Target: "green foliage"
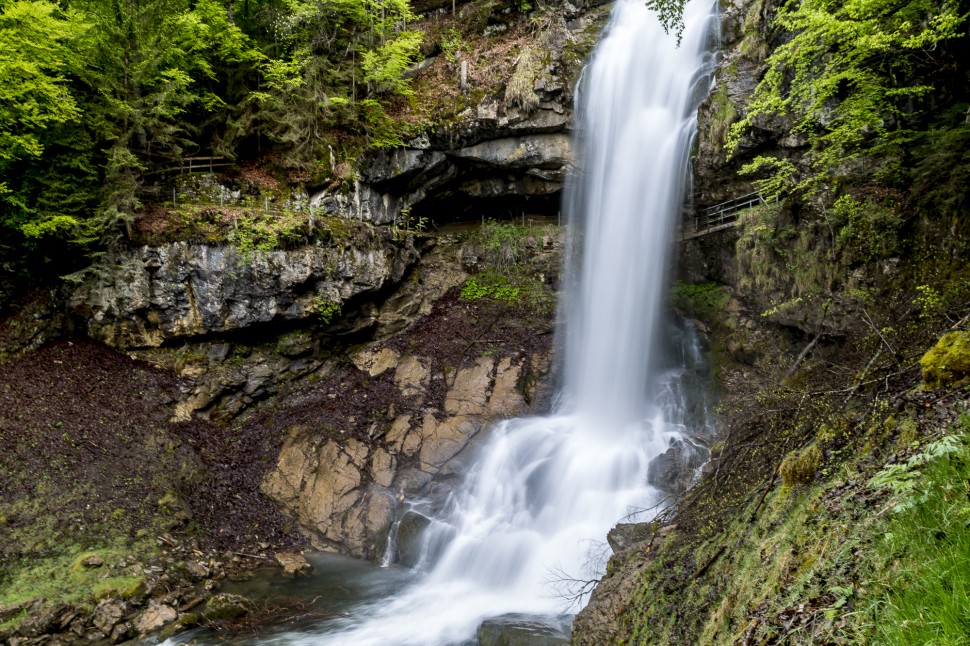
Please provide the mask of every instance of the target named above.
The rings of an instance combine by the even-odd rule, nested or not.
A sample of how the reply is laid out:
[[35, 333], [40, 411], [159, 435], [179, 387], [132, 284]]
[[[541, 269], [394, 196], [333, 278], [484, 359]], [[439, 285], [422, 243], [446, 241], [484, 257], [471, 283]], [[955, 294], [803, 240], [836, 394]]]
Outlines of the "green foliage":
[[766, 172], [770, 177], [762, 182], [762, 190], [774, 194], [787, 187], [809, 194], [845, 172], [848, 164], [863, 157], [879, 160], [874, 166], [884, 172], [892, 172], [886, 161], [898, 156], [901, 147], [912, 142], [918, 103], [933, 91], [931, 72], [948, 64], [943, 43], [963, 36], [966, 13], [952, 0], [910, 0], [900, 3], [889, 0], [808, 0], [786, 4], [778, 10], [774, 24], [793, 36], [778, 47], [766, 61], [768, 68], [742, 120], [733, 126], [726, 149], [735, 152], [745, 131], [764, 119], [783, 118], [791, 122], [791, 132], [804, 135], [811, 146], [807, 169], [800, 173], [787, 159], [760, 157], [744, 168], [748, 172]]
[[902, 220], [897, 214], [891, 200], [888, 204], [872, 200], [860, 200], [850, 195], [844, 195], [837, 200], [834, 206], [830, 223], [839, 226], [837, 241], [843, 251], [855, 261], [867, 262], [877, 259], [888, 257], [898, 250], [899, 242], [899, 231], [902, 225]]
[[442, 54], [450, 61], [456, 63], [459, 61], [461, 53], [465, 46], [461, 33], [456, 27], [451, 27], [442, 35], [440, 43]]
[[342, 312], [342, 306], [339, 300], [335, 300], [325, 295], [319, 294], [314, 299], [312, 309], [317, 318], [324, 324], [330, 324], [335, 318], [340, 316]]
[[553, 233], [551, 229], [539, 226], [518, 226], [512, 223], [487, 220], [483, 227], [476, 229], [470, 236], [463, 253], [477, 257], [478, 273], [467, 280], [461, 292], [461, 297], [466, 300], [490, 299], [508, 304], [527, 307], [540, 314], [547, 314], [555, 308], [555, 295], [550, 286], [545, 284], [543, 258], [537, 251], [541, 249], [540, 240]]
[[711, 322], [716, 321], [730, 299], [730, 293], [727, 288], [716, 283], [689, 284], [678, 281], [671, 287], [670, 294], [674, 307], [680, 309], [689, 317]]
[[362, 67], [365, 81], [375, 84], [379, 90], [406, 96], [413, 94], [409, 79], [404, 76], [405, 70], [415, 63], [419, 57], [423, 36], [421, 32], [413, 31], [404, 31], [374, 50], [365, 53], [362, 60]]
[[926, 215], [936, 218], [961, 218], [970, 205], [970, 194], [965, 188], [970, 185], [970, 126], [965, 117], [970, 107], [965, 103], [958, 103], [943, 111], [934, 126], [926, 132], [915, 152], [918, 161], [913, 171], [914, 191], [919, 209]]
[[75, 50], [87, 27], [76, 13], [62, 11], [49, 1], [18, 1], [5, 3], [0, 10], [0, 109], [0, 229], [10, 229], [28, 238], [37, 238], [71, 231], [78, 223], [74, 212], [40, 207], [31, 198], [30, 186], [24, 186], [24, 177], [35, 163], [40, 167], [39, 159], [56, 144], [50, 140], [62, 125], [78, 119], [82, 111], [70, 90], [68, 76], [81, 65]]
[[[234, 1], [203, 0], [78, 0], [60, 5], [44, 0], [16, 0], [0, 4], [0, 197], [0, 253], [17, 259], [25, 249], [41, 257], [54, 254], [49, 239], [63, 239], [93, 250], [106, 245], [126, 244], [142, 205], [148, 175], [189, 155], [220, 154], [233, 158], [243, 150], [262, 154], [277, 149], [281, 167], [307, 169], [320, 167], [320, 159], [334, 159], [328, 129], [343, 128], [345, 139], [359, 139], [361, 144], [337, 144], [337, 154], [347, 157], [366, 145], [397, 146], [414, 133], [420, 118], [406, 122], [387, 113], [393, 97], [411, 93], [405, 71], [419, 57], [422, 34], [406, 27], [414, 17], [407, 0], [337, 0], [323, 4], [307, 0]], [[275, 244], [257, 231], [242, 231], [239, 246], [257, 248]]]
[[521, 263], [525, 259], [527, 241], [534, 240], [540, 229], [536, 227], [522, 227], [510, 222], [502, 222], [492, 219], [488, 219], [481, 228], [476, 230], [472, 235], [471, 242], [478, 247], [485, 263], [495, 268], [502, 269]]
[[461, 298], [465, 300], [476, 300], [488, 297], [511, 304], [517, 301], [522, 293], [521, 288], [511, 284], [507, 276], [491, 273], [472, 277], [467, 280], [461, 291]]
[[913, 302], [920, 310], [920, 314], [921, 318], [927, 318], [935, 316], [941, 313], [944, 305], [942, 295], [930, 285], [922, 284], [915, 287], [917, 295]]
[[871, 480], [872, 487], [886, 487], [893, 495], [893, 512], [875, 534], [869, 585], [872, 589], [858, 615], [874, 644], [970, 644], [970, 618], [966, 612], [970, 604], [970, 582], [965, 575], [966, 565], [970, 560], [970, 504], [967, 499], [966, 484], [970, 478], [970, 451], [966, 439], [970, 421], [965, 415], [961, 421], [962, 432], [934, 441], [902, 465], [891, 465]]
[[683, 19], [683, 10], [686, 3], [685, 0], [646, 0], [646, 4], [647, 8], [656, 13], [664, 28], [669, 33], [672, 31], [676, 34], [679, 40], [684, 28]]
[[[45, 149], [39, 135], [48, 127], [78, 118], [78, 107], [68, 88], [65, 76], [77, 63], [72, 44], [83, 32], [84, 27], [75, 14], [65, 14], [49, 2], [20, 0], [5, 4], [0, 11], [0, 39], [4, 44], [0, 54], [0, 162], [5, 164], [24, 157], [39, 157]], [[0, 196], [8, 191], [6, 182], [0, 182]]]

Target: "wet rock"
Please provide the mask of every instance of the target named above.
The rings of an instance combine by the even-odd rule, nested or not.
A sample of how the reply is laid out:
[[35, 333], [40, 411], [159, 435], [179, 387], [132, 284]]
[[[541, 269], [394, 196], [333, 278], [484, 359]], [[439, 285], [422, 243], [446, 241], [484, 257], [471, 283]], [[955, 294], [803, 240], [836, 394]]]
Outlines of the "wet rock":
[[484, 356], [478, 358], [473, 366], [466, 368], [460, 369], [454, 379], [453, 385], [448, 391], [444, 405], [445, 412], [452, 415], [480, 414], [484, 412], [491, 383], [492, 373], [495, 362], [493, 358]]
[[333, 550], [335, 545], [343, 545], [352, 554], [360, 556], [374, 556], [364, 552], [365, 544], [364, 535], [375, 528], [360, 528], [350, 518], [356, 514], [348, 513], [364, 496], [362, 473], [367, 469], [368, 447], [355, 439], [342, 444], [334, 439], [316, 443], [305, 429], [295, 427], [285, 442], [276, 466], [264, 479], [261, 488], [268, 497], [280, 504], [283, 511], [295, 517], [311, 534], [311, 543], [318, 549]]
[[410, 510], [404, 513], [398, 526], [396, 563], [404, 567], [412, 568], [418, 564], [422, 555], [423, 542], [422, 540], [425, 529], [429, 526], [431, 521], [425, 516], [417, 512]]
[[556, 617], [538, 617], [521, 614], [509, 614], [485, 620], [478, 628], [477, 635], [480, 646], [564, 646], [570, 644], [571, 619]]
[[33, 603], [28, 610], [28, 615], [21, 624], [19, 630], [20, 634], [27, 637], [36, 637], [49, 633], [58, 632], [66, 629], [77, 615], [75, 609], [67, 604], [58, 604], [48, 607], [38, 607]]
[[39, 609], [44, 600], [40, 597], [29, 600], [4, 606], [0, 606], [0, 622], [5, 621], [17, 615], [26, 610]]
[[422, 433], [423, 442], [420, 454], [421, 469], [430, 473], [436, 473], [450, 460], [460, 453], [468, 443], [481, 429], [481, 423], [469, 417], [448, 417], [441, 421], [437, 420], [433, 413], [427, 413], [424, 418]]
[[307, 574], [313, 570], [312, 565], [300, 554], [286, 552], [288, 553], [276, 553], [275, 558], [278, 564], [282, 567], [284, 576], [293, 577], [303, 574]]
[[496, 368], [493, 388], [488, 402], [487, 413], [497, 418], [513, 416], [523, 411], [527, 406], [523, 395], [519, 390], [519, 382], [522, 371], [522, 366], [518, 364], [513, 364], [511, 357], [504, 357], [499, 362]]
[[313, 351], [313, 338], [307, 331], [297, 331], [286, 334], [279, 338], [276, 345], [276, 349], [279, 354], [286, 357], [293, 358], [300, 357], [308, 354]]
[[213, 621], [218, 621], [238, 618], [247, 615], [252, 607], [252, 602], [248, 599], [240, 595], [225, 593], [221, 593], [212, 597], [201, 614], [206, 620]]
[[169, 623], [176, 620], [177, 616], [176, 610], [170, 606], [162, 604], [150, 606], [140, 613], [132, 623], [133, 630], [139, 634], [144, 635], [160, 629]]
[[369, 471], [373, 481], [382, 487], [389, 488], [392, 484], [395, 472], [396, 459], [389, 452], [381, 448], [376, 448], [371, 456]]
[[133, 629], [132, 625], [126, 622], [115, 625], [108, 638], [114, 643], [119, 643], [132, 637]]
[[421, 444], [421, 440], [420, 433], [416, 431], [412, 432], [410, 422], [412, 417], [408, 415], [403, 415], [396, 418], [390, 427], [386, 435], [386, 439], [389, 446], [393, 451], [401, 455], [409, 457], [415, 453]]
[[[453, 154], [457, 157], [495, 166], [511, 169], [522, 168], [531, 170], [536, 169], [563, 170], [572, 159], [571, 140], [568, 134], [562, 133], [505, 138], [492, 140], [457, 150]], [[559, 182], [564, 178], [560, 175], [554, 176]]]
[[384, 348], [375, 351], [371, 350], [363, 350], [352, 355], [351, 358], [357, 368], [373, 377], [395, 368], [398, 364], [400, 356], [397, 352], [389, 348]]
[[211, 573], [209, 567], [202, 563], [190, 560], [185, 562], [185, 569], [192, 578], [196, 580], [203, 580], [209, 577]]
[[653, 459], [648, 466], [647, 479], [649, 483], [665, 492], [676, 494], [682, 493], [694, 482], [698, 470], [708, 459], [710, 452], [707, 448], [688, 440], [674, 439], [667, 451]]
[[394, 378], [396, 384], [404, 396], [411, 397], [422, 395], [426, 388], [430, 378], [429, 361], [416, 356], [405, 356], [397, 365]]

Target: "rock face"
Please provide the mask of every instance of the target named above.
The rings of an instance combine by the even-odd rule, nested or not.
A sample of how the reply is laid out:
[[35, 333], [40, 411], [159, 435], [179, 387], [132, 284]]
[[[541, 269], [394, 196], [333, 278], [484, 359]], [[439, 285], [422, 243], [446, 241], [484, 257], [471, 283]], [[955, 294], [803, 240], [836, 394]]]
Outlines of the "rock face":
[[301, 523], [315, 548], [374, 559], [384, 555], [388, 533], [398, 514], [406, 511], [398, 506], [405, 496], [429, 492], [433, 477], [456, 474], [463, 453], [485, 425], [497, 418], [523, 412], [527, 407], [524, 394], [516, 388], [526, 359], [480, 357], [471, 365], [457, 370], [445, 394], [443, 410], [420, 405], [428, 396], [433, 359], [419, 355], [398, 356], [386, 349], [373, 353], [365, 352], [355, 357], [359, 365], [375, 376], [390, 372], [401, 400], [416, 400], [424, 415], [400, 414], [374, 428], [374, 435], [384, 440], [376, 445], [356, 439], [344, 439], [327, 432], [296, 425], [290, 429], [276, 464], [263, 480], [262, 491]]
[[246, 257], [233, 248], [182, 243], [135, 249], [123, 255], [117, 263], [101, 268], [75, 291], [69, 302], [75, 316], [84, 320], [87, 335], [119, 348], [156, 347], [170, 340], [237, 331], [264, 324], [306, 320], [320, 313], [327, 306], [339, 307], [358, 296], [377, 292], [398, 281], [419, 256], [414, 248], [386, 236], [379, 242], [360, 247], [340, 244], [325, 246], [311, 245], [290, 251], [273, 251]]
[[523, 47], [503, 95], [489, 94], [460, 114], [456, 123], [418, 138], [397, 149], [374, 151], [357, 163], [359, 176], [348, 193], [344, 187], [332, 187], [312, 195], [310, 204], [326, 213], [382, 224], [401, 222], [403, 217], [426, 217], [433, 223], [476, 219], [489, 210], [482, 205], [482, 200], [493, 200], [503, 210], [555, 214], [559, 207], [559, 196], [567, 172], [574, 160], [569, 133], [572, 121], [573, 88], [606, 11], [599, 9], [581, 11], [567, 4], [561, 10], [550, 12], [536, 30], [534, 43]]

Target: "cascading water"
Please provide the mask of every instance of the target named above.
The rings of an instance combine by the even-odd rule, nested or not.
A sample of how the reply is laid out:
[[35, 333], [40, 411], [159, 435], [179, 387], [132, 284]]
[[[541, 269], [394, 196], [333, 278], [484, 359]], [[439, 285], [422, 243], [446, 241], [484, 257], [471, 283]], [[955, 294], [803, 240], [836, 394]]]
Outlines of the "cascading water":
[[291, 644], [454, 644], [469, 641], [482, 619], [509, 613], [551, 615], [564, 609], [556, 577], [590, 578], [605, 565], [606, 550], [589, 549], [619, 520], [659, 502], [660, 493], [647, 484], [648, 465], [680, 435], [685, 421], [675, 370], [664, 373], [655, 353], [672, 230], [681, 205], [696, 104], [709, 54], [705, 52], [713, 17], [713, 3], [697, 0], [687, 5], [682, 43], [664, 32], [642, 0], [618, 0], [608, 31], [586, 71], [581, 91], [580, 168], [568, 205], [580, 264], [571, 276], [566, 312], [565, 384], [555, 416], [507, 421], [494, 428], [461, 490], [453, 495], [446, 514], [426, 529], [418, 581], [393, 597], [356, 608], [348, 618], [332, 621], [312, 633], [289, 633], [270, 640]]

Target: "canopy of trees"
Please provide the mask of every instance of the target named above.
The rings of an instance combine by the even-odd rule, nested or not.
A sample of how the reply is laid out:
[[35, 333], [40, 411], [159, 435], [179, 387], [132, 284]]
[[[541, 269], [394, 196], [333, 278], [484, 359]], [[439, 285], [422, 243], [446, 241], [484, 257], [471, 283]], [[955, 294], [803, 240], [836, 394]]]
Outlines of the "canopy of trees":
[[761, 184], [762, 191], [775, 195], [793, 190], [804, 195], [837, 183], [838, 177], [851, 173], [853, 165], [865, 158], [883, 181], [892, 181], [916, 143], [926, 140], [926, 129], [933, 124], [948, 129], [965, 129], [963, 114], [931, 114], [943, 104], [965, 112], [965, 68], [968, 2], [953, 0], [791, 0], [777, 10], [774, 27], [783, 34], [784, 42], [766, 59], [767, 70], [743, 119], [733, 126], [727, 145], [729, 153], [737, 149], [746, 130], [767, 120], [781, 120], [791, 132], [804, 136], [810, 149], [802, 168], [785, 157], [758, 156], [745, 171], [767, 173]]
[[308, 168], [325, 156], [325, 131], [337, 124], [382, 145], [400, 142], [401, 127], [383, 110], [390, 100], [410, 93], [403, 73], [419, 56], [421, 34], [406, 28], [413, 16], [406, 0], [151, 0], [0, 0], [0, 199], [0, 255], [11, 256], [58, 240], [65, 244], [102, 246], [121, 234], [139, 206], [139, 186], [147, 172], [188, 155], [254, 156], [271, 147], [285, 151], [285, 165]]

